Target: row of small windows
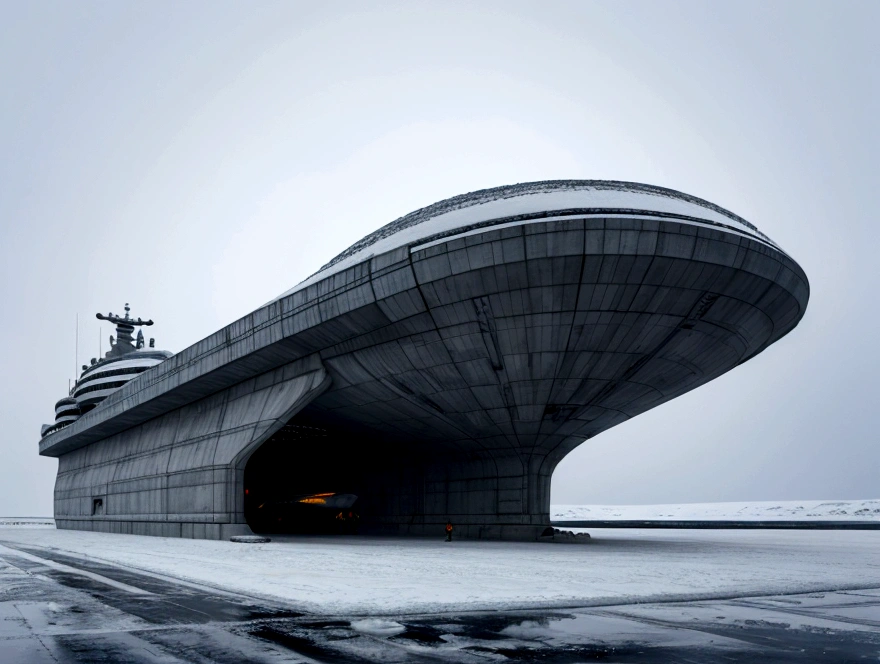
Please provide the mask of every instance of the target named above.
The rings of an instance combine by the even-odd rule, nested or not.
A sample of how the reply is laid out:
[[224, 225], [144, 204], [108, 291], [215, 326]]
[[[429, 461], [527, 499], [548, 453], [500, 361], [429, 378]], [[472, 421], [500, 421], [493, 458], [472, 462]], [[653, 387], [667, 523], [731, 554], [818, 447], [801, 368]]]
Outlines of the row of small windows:
[[119, 382], [105, 383], [89, 386], [76, 391], [75, 395], [78, 399], [84, 394], [100, 390], [115, 389], [124, 385], [129, 381], [121, 381]]
[[66, 426], [73, 423], [74, 420], [67, 421], [63, 421], [57, 422], [51, 425], [46, 428], [42, 435], [45, 436]]
[[152, 367], [151, 366], [139, 367], [132, 367], [114, 370], [102, 371], [89, 376], [81, 380], [80, 384], [88, 382], [94, 379], [126, 374], [138, 374]]

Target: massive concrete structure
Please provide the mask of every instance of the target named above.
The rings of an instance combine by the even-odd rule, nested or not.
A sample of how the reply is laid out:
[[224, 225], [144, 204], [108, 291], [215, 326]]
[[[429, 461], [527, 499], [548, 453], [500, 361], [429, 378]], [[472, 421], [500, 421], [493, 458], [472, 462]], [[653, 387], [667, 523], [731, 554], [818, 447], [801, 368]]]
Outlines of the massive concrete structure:
[[359, 495], [362, 528], [371, 532], [440, 534], [448, 518], [463, 537], [536, 538], [548, 525], [550, 479], [555, 466], [573, 447], [611, 427], [709, 381], [755, 356], [794, 328], [805, 312], [810, 287], [803, 271], [784, 251], [745, 220], [706, 201], [665, 189], [629, 183], [596, 181], [553, 181], [503, 187], [460, 196], [414, 212], [364, 238], [293, 290], [134, 378], [80, 418], [43, 438], [39, 453], [60, 458], [54, 507], [58, 527], [173, 536], [224, 538], [258, 526], [259, 505], [294, 494], [332, 491]]

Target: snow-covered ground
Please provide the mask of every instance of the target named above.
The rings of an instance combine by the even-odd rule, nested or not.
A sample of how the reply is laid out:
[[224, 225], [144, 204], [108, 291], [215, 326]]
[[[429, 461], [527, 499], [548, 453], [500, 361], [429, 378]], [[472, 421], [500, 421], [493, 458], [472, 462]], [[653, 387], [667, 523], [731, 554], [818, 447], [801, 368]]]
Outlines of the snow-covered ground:
[[865, 500], [827, 501], [781, 501], [702, 503], [688, 504], [648, 505], [551, 505], [551, 519], [555, 521], [574, 520], [751, 520], [770, 521], [774, 520], [833, 521], [880, 521], [880, 499]]
[[439, 539], [344, 537], [280, 537], [267, 544], [237, 544], [232, 542], [132, 536], [33, 528], [0, 527], [0, 544], [37, 554], [50, 550], [77, 559], [112, 562], [146, 572], [270, 600], [278, 600], [304, 611], [347, 616], [604, 605], [676, 599], [703, 599], [880, 587], [880, 531], [799, 531], [591, 530], [593, 538], [584, 544], [457, 541], [446, 543]]

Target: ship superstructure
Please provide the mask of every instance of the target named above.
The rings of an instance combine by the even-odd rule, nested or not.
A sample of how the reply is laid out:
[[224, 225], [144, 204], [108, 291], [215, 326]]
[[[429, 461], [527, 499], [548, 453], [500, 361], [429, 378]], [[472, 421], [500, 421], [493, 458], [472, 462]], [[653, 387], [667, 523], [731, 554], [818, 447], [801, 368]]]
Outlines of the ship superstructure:
[[45, 436], [74, 422], [82, 415], [93, 409], [109, 395], [143, 372], [172, 356], [172, 352], [155, 349], [155, 339], [149, 338], [149, 346], [145, 347], [145, 339], [142, 331], [138, 330], [136, 338], [132, 336], [136, 327], [154, 325], [153, 320], [131, 319], [129, 303], [125, 303], [125, 316], [97, 313], [96, 318], [116, 324], [116, 336], [110, 336], [110, 350], [100, 359], [92, 358], [89, 365], [83, 365], [80, 377], [72, 387], [68, 396], [61, 399], [55, 405], [55, 423], [42, 426], [41, 435]]

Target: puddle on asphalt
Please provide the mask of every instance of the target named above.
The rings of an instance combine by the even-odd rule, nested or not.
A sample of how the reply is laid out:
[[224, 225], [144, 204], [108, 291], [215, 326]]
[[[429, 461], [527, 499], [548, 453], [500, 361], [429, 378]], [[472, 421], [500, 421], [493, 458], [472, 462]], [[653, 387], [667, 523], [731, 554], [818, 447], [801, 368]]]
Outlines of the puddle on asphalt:
[[[171, 644], [204, 632], [212, 639], [235, 634], [249, 649], [258, 641], [326, 664], [401, 661], [447, 661], [461, 663], [500, 661], [569, 664], [587, 661], [649, 664], [672, 661], [809, 662], [820, 656], [826, 661], [851, 661], [880, 653], [880, 636], [871, 629], [879, 591], [873, 590], [709, 602], [690, 602], [583, 609], [411, 617], [327, 618], [287, 610], [265, 609], [253, 600], [241, 601], [127, 572], [96, 570], [156, 593], [149, 596], [134, 595], [83, 576], [40, 566], [41, 576], [28, 576], [27, 601], [7, 602], [20, 621], [0, 621], [11, 633], [0, 642], [0, 663], [15, 648], [28, 648], [32, 658], [43, 655], [30, 635], [32, 628], [52, 636], [62, 651], [84, 656], [96, 652], [93, 634], [64, 634], [67, 620], [81, 628], [86, 623], [77, 614], [91, 614], [90, 601], [103, 604], [103, 621], [109, 608], [113, 610], [118, 644], [111, 657], [119, 657], [143, 624], [180, 625], [185, 631], [142, 632], [139, 638], [159, 640], [160, 633]], [[37, 600], [45, 591], [41, 584], [50, 580], [82, 595], [65, 604]], [[786, 611], [797, 615], [798, 629], [781, 619]], [[847, 624], [859, 625], [860, 633], [845, 630]], [[767, 620], [767, 611], [774, 611], [774, 620]]]
[[[299, 635], [278, 625], [264, 625], [246, 631], [250, 636], [265, 640], [304, 656], [309, 657], [326, 664], [334, 664], [338, 663], [355, 664], [365, 663], [373, 661], [354, 656], [349, 653], [340, 653], [335, 647], [322, 644], [319, 640]], [[350, 638], [359, 638], [354, 633]]]
[[298, 625], [307, 629], [317, 629], [340, 628], [350, 627], [350, 622], [342, 620], [319, 620], [321, 621], [299, 622]]

